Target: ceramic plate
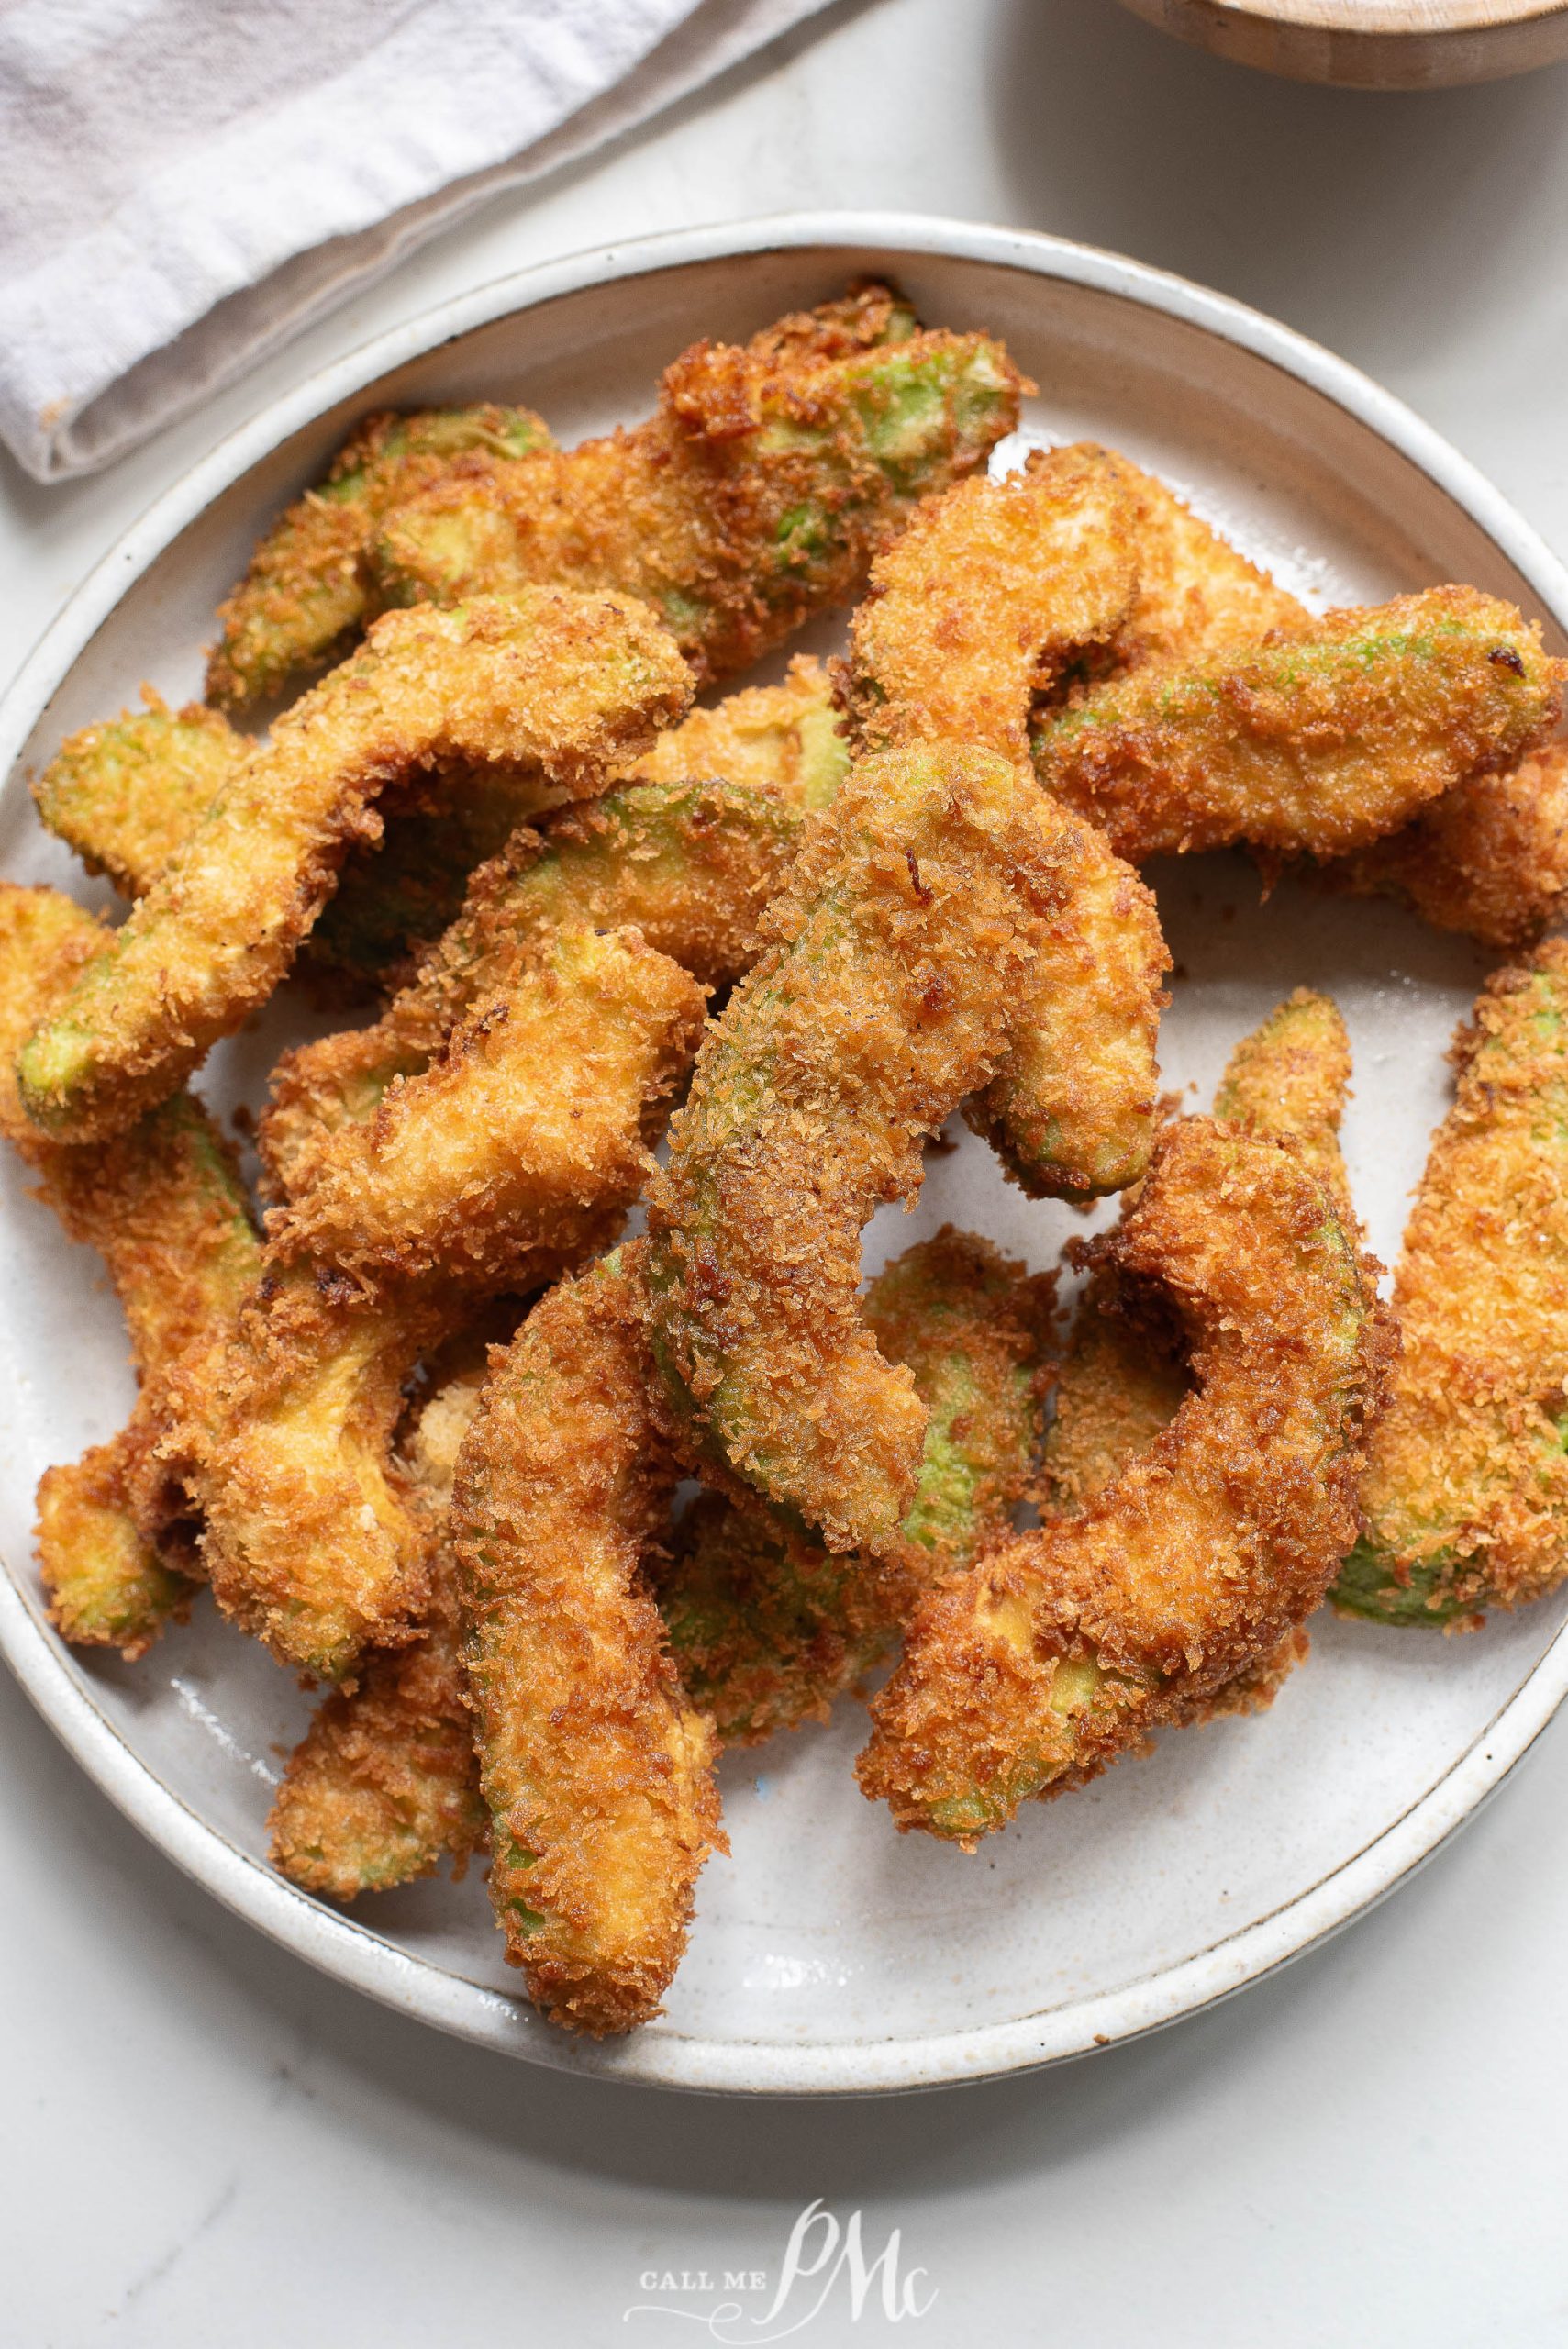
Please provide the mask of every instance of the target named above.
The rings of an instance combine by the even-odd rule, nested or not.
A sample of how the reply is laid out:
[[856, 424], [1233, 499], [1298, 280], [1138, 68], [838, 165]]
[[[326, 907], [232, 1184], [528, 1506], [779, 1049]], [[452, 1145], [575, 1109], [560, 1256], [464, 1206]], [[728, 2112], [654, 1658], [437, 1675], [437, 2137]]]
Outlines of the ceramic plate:
[[[726, 1763], [722, 1777], [732, 1856], [708, 1865], [689, 1954], [662, 2021], [620, 2044], [575, 2043], [512, 1996], [478, 1874], [366, 1899], [350, 1918], [294, 1890], [266, 1866], [264, 1822], [281, 1765], [308, 1709], [290, 1677], [205, 1607], [134, 1668], [68, 1653], [47, 1625], [30, 1555], [31, 1495], [41, 1469], [112, 1431], [132, 1398], [120, 1321], [91, 1252], [68, 1246], [6, 1162], [0, 1304], [0, 1645], [65, 1744], [139, 1827], [214, 1894], [308, 1961], [404, 2010], [515, 2056], [615, 2077], [713, 2090], [828, 2093], [911, 2087], [1034, 2066], [1143, 2032], [1237, 1990], [1344, 1924], [1412, 1871], [1498, 1784], [1562, 1698], [1568, 1652], [1556, 1600], [1459, 1641], [1319, 1619], [1310, 1657], [1266, 1717], [1177, 1733], [1070, 1799], [1037, 1807], [973, 1857], [894, 1832], [851, 1782], [861, 1711]], [[940, 221], [823, 216], [695, 231], [593, 253], [484, 288], [374, 342], [262, 415], [168, 493], [91, 577], [35, 652], [0, 711], [0, 870], [92, 893], [33, 819], [23, 776], [71, 729], [115, 711], [149, 678], [174, 701], [196, 692], [214, 607], [281, 502], [312, 478], [364, 407], [492, 396], [537, 406], [565, 440], [646, 413], [662, 364], [698, 335], [734, 339], [871, 271], [896, 276], [933, 324], [995, 330], [1040, 384], [1028, 428], [1045, 440], [1093, 433], [1161, 473], [1247, 550], [1314, 603], [1365, 600], [1452, 577], [1539, 612], [1563, 650], [1568, 577], [1496, 493], [1418, 420], [1345, 365], [1253, 312], [1129, 262], [1046, 239]], [[1338, 902], [1285, 885], [1264, 906], [1251, 867], [1221, 857], [1151, 872], [1179, 973], [1161, 1041], [1165, 1082], [1204, 1106], [1230, 1043], [1298, 982], [1330, 988], [1348, 1017], [1357, 1063], [1347, 1155], [1375, 1248], [1389, 1259], [1445, 1093], [1444, 1050], [1485, 970], [1478, 954], [1382, 905]], [[951, 1218], [1044, 1267], [1082, 1219], [1010, 1191], [979, 1142], [934, 1157], [915, 1214], [883, 1214], [868, 1234], [867, 1267]], [[306, 1017], [288, 999], [210, 1062], [202, 1085], [220, 1109], [257, 1097], [272, 1056]]]

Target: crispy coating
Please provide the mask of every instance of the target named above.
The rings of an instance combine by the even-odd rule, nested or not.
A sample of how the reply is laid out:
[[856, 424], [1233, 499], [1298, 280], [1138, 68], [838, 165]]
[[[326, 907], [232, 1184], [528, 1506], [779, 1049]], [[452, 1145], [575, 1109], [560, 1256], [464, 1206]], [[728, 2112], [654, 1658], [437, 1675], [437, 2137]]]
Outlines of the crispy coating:
[[1091, 443], [1031, 455], [1024, 470], [998, 480], [973, 479], [921, 502], [905, 530], [879, 555], [853, 623], [845, 696], [858, 749], [863, 752], [946, 738], [989, 748], [1021, 763], [1029, 757], [1028, 724], [1032, 693], [1047, 686], [1069, 662], [1114, 638], [1132, 607], [1138, 581], [1129, 507], [1113, 458]]
[[1045, 720], [1034, 741], [1040, 781], [1065, 804], [1103, 826], [1118, 852], [1132, 860], [1244, 842], [1269, 855], [1340, 856], [1394, 829], [1461, 780], [1511, 765], [1547, 740], [1559, 719], [1563, 665], [1543, 653], [1539, 629], [1508, 606], [1467, 587], [1448, 586], [1398, 598], [1385, 607], [1331, 612], [1305, 636], [1248, 647], [1224, 645], [1189, 666], [1148, 665], [1095, 688]]
[[852, 598], [871, 560], [923, 493], [964, 477], [1016, 423], [1022, 381], [1000, 345], [984, 336], [918, 331], [899, 341], [829, 353], [696, 344], [665, 372], [658, 413], [645, 424], [564, 451], [541, 451], [510, 462], [467, 463], [386, 515], [373, 553], [381, 591], [388, 602], [452, 602], [528, 582], [622, 591], [644, 598], [668, 625], [703, 683], [734, 673], [785, 640], [808, 616]]
[[330, 1682], [346, 1677], [365, 1648], [397, 1647], [416, 1637], [429, 1601], [429, 1522], [419, 1493], [391, 1449], [408, 1382], [420, 1357], [447, 1337], [461, 1317], [461, 1303], [447, 1294], [378, 1287], [332, 1267], [269, 1264], [222, 1350], [198, 1377], [178, 1382], [163, 1455], [201, 1516], [200, 1553], [219, 1608], [285, 1664]]
[[462, 1658], [456, 1568], [443, 1536], [457, 1455], [477, 1405], [487, 1367], [483, 1348], [471, 1363], [439, 1387], [420, 1413], [408, 1447], [408, 1469], [441, 1523], [430, 1553], [430, 1595], [421, 1639], [404, 1649], [370, 1654], [355, 1689], [329, 1691], [289, 1763], [269, 1821], [272, 1861], [283, 1872], [307, 1889], [344, 1901], [431, 1874], [450, 1854], [461, 1873], [466, 1858], [483, 1842], [488, 1822], [481, 1794]]
[[373, 612], [365, 553], [386, 507], [440, 478], [458, 457], [471, 452], [512, 459], [550, 442], [547, 428], [531, 411], [487, 404], [406, 414], [381, 410], [365, 417], [335, 459], [326, 477], [289, 507], [258, 547], [245, 577], [217, 610], [223, 634], [208, 662], [206, 688], [209, 701], [238, 712], [274, 696], [295, 675], [324, 666], [346, 649]]
[[[383, 974], [457, 918], [473, 870], [503, 851], [538, 799], [537, 779], [509, 767], [477, 767], [428, 775], [382, 797], [383, 838], [351, 847], [335, 889], [305, 942], [305, 959], [340, 996], [373, 993]], [[145, 687], [149, 707], [72, 736], [33, 788], [43, 820], [128, 897], [141, 896], [197, 827], [220, 785], [244, 761], [253, 746], [216, 711], [197, 704], [173, 713]], [[782, 685], [741, 690], [713, 710], [695, 710], [626, 769], [623, 781], [696, 785], [726, 781], [782, 803], [774, 821], [779, 837], [762, 895], [772, 889], [773, 866], [795, 837], [786, 815], [827, 805], [848, 766], [849, 750], [839, 729], [828, 673], [817, 661], [796, 658]], [[722, 941], [746, 934], [760, 907], [755, 882], [740, 873], [728, 893], [717, 871], [704, 877]], [[627, 836], [625, 856], [668, 856], [664, 846]], [[706, 860], [694, 833], [698, 870], [722, 848], [716, 840]], [[648, 894], [625, 918], [647, 919]], [[673, 884], [667, 864], [651, 880]], [[695, 975], [711, 976], [701, 962], [691, 962]], [[682, 805], [706, 806], [688, 793]]]
[[195, 703], [175, 712], [150, 687], [143, 687], [144, 707], [70, 736], [31, 787], [41, 822], [77, 852], [90, 873], [105, 874], [123, 895], [134, 898], [145, 894], [166, 863], [184, 846], [252, 746], [217, 712]]
[[316, 1255], [361, 1272], [413, 1276], [434, 1274], [492, 1294], [528, 1286], [541, 1249], [623, 1216], [642, 1185], [671, 1094], [689, 1068], [702, 1030], [706, 992], [634, 930], [601, 930], [577, 925], [547, 930], [516, 959], [506, 986], [480, 1003], [448, 1036], [439, 1058], [417, 1074], [395, 1077], [368, 1120], [346, 1122], [290, 1156], [288, 1203], [268, 1218], [271, 1239], [281, 1255]]
[[[793, 855], [799, 822], [765, 797], [728, 785], [662, 784], [628, 786], [551, 823], [542, 834], [526, 829], [474, 877], [460, 917], [378, 1019], [363, 1030], [339, 1031], [283, 1057], [258, 1138], [271, 1188], [284, 1197], [304, 1197], [345, 1153], [367, 1148], [367, 1130], [399, 1088], [411, 1088], [451, 1058], [497, 1008], [517, 1000], [528, 1018], [559, 941], [590, 924], [603, 930], [636, 927], [655, 956], [667, 956], [706, 985], [725, 983], [750, 961], [754, 925]], [[562, 1016], [586, 1019], [594, 1006], [562, 996]], [[534, 1072], [534, 1097], [551, 1071]], [[624, 964], [632, 952], [624, 941], [614, 952]], [[594, 981], [593, 956], [583, 964], [585, 982]]]
[[[864, 748], [949, 739], [995, 751], [1029, 772], [1028, 718], [1036, 691], [1071, 660], [1107, 642], [1132, 607], [1131, 507], [1119, 484], [1118, 462], [1090, 443], [1032, 457], [1025, 471], [998, 482], [975, 479], [922, 504], [906, 532], [873, 565], [871, 591], [855, 619], [844, 694], [855, 731]], [[968, 1112], [970, 1122], [995, 1145], [1010, 1176], [1031, 1196], [1086, 1197], [1121, 1188], [1143, 1172], [1153, 1138], [1160, 981], [1169, 963], [1153, 898], [1090, 823], [1070, 819], [1048, 801], [1039, 814], [1072, 885], [1047, 925], [1023, 985], [1005, 1063]]]
[[838, 1557], [795, 1533], [763, 1503], [703, 1496], [682, 1520], [677, 1559], [660, 1588], [660, 1603], [682, 1679], [725, 1743], [756, 1744], [776, 1731], [827, 1718], [832, 1700], [883, 1657], [917, 1596], [940, 1573], [963, 1566], [1013, 1521], [1013, 1506], [1028, 1486], [1039, 1442], [1055, 1281], [1027, 1276], [984, 1241], [948, 1228], [907, 1251], [869, 1286], [863, 1309], [886, 1358], [908, 1365], [929, 1416], [915, 1498], [885, 1562], [859, 1553]]
[[1351, 1065], [1349, 1038], [1340, 1008], [1329, 996], [1299, 986], [1233, 1049], [1215, 1096], [1214, 1117], [1266, 1138], [1291, 1140], [1303, 1162], [1331, 1196], [1346, 1230], [1359, 1232], [1339, 1136], [1350, 1088]]
[[40, 1567], [57, 1626], [74, 1643], [115, 1645], [129, 1658], [140, 1653], [188, 1601], [192, 1583], [173, 1543], [161, 1542], [154, 1504], [160, 1481], [150, 1465], [171, 1377], [182, 1360], [205, 1360], [255, 1273], [261, 1252], [234, 1159], [198, 1102], [177, 1095], [109, 1142], [73, 1149], [47, 1141], [21, 1110], [11, 1072], [17, 1045], [101, 945], [104, 931], [94, 917], [58, 892], [0, 884], [0, 1130], [38, 1176], [39, 1189], [72, 1239], [98, 1247], [125, 1315], [141, 1395], [128, 1428], [74, 1464], [50, 1468], [39, 1486], [38, 1541]]
[[1434, 1139], [1396, 1273], [1395, 1303], [1405, 1334], [1389, 1410], [1375, 1431], [1362, 1496], [1367, 1525], [1332, 1594], [1340, 1608], [1393, 1624], [1456, 1627], [1491, 1607], [1518, 1607], [1559, 1586], [1568, 1564], [1568, 942], [1550, 940], [1528, 964], [1494, 974], [1456, 1043], [1457, 1098]]
[[[342, 994], [373, 992], [383, 970], [444, 926], [459, 907], [470, 872], [503, 845], [538, 793], [513, 770], [479, 767], [439, 777], [427, 775], [404, 792], [389, 791], [379, 804], [384, 838], [350, 848], [331, 896], [303, 946], [306, 962]], [[217, 711], [197, 703], [172, 712], [150, 687], [142, 688], [147, 707], [71, 737], [32, 787], [42, 822], [76, 851], [90, 872], [106, 874], [125, 896], [140, 898], [197, 829], [218, 791], [240, 768], [255, 746]]]
[[[1134, 1454], [1147, 1448], [1172, 1420], [1190, 1390], [1183, 1332], [1162, 1293], [1131, 1284], [1108, 1264], [1098, 1264], [1085, 1286], [1057, 1383], [1055, 1413], [1045, 1442], [1045, 1489], [1051, 1507], [1060, 1512], [1078, 1510], [1101, 1491]], [[1350, 1042], [1338, 1008], [1329, 996], [1299, 987], [1233, 1050], [1217, 1092], [1214, 1117], [1264, 1138], [1292, 1140], [1300, 1160], [1329, 1191], [1347, 1231], [1358, 1233], [1339, 1136], [1351, 1075]]]
[[[1184, 1333], [1162, 1295], [1102, 1264], [1094, 1270], [1080, 1300], [1057, 1387], [1056, 1411], [1044, 1444], [1045, 1491], [1051, 1508], [1065, 1515], [1079, 1512], [1170, 1425], [1191, 1390]], [[1292, 1138], [1301, 1160], [1330, 1193], [1347, 1233], [1358, 1231], [1338, 1137], [1351, 1072], [1348, 1040], [1338, 1008], [1325, 996], [1299, 988], [1234, 1049], [1217, 1093], [1214, 1115], [1264, 1138]], [[1192, 1700], [1182, 1719], [1194, 1721], [1218, 1714], [1266, 1709], [1288, 1673], [1308, 1653], [1307, 1633], [1299, 1626], [1285, 1635], [1275, 1653], [1207, 1698]]]
[[655, 2015], [684, 1949], [695, 1878], [710, 1850], [724, 1848], [713, 1777], [714, 1735], [683, 1692], [641, 1566], [666, 1523], [676, 1472], [652, 1418], [638, 1249], [630, 1249], [558, 1288], [536, 1308], [492, 1376], [459, 1459], [452, 1511], [484, 1794], [492, 1820], [491, 1894], [510, 1961], [523, 1970], [530, 1995], [557, 2022], [596, 2035], [626, 2031]]
[[[1568, 885], [1568, 750], [1553, 745], [1511, 772], [1484, 774], [1453, 785], [1397, 830], [1323, 868], [1325, 882], [1355, 894], [1388, 896], [1407, 904], [1436, 927], [1467, 933], [1505, 952], [1529, 945], [1551, 918]], [[1307, 608], [1188, 510], [1163, 484], [1118, 457], [1122, 485], [1137, 507], [1139, 596], [1112, 651], [1121, 674], [1148, 662], [1189, 665], [1228, 644], [1309, 635], [1316, 625]]]
[[[384, 511], [457, 471], [484, 474], [495, 465], [552, 444], [543, 422], [526, 409], [480, 406], [404, 416], [384, 411], [365, 418], [335, 460], [327, 478], [290, 508], [258, 548], [247, 575], [218, 611], [224, 635], [207, 667], [208, 699], [238, 710], [275, 694], [291, 679], [336, 657], [382, 606], [368, 553]], [[807, 368], [906, 339], [915, 328], [914, 314], [885, 286], [867, 283], [811, 312], [788, 315], [754, 336], [746, 351], [759, 370]]]
[[795, 655], [782, 685], [748, 688], [728, 696], [714, 708], [696, 708], [678, 726], [658, 736], [651, 750], [626, 768], [622, 781], [674, 784], [724, 780], [773, 798], [802, 813], [822, 808], [834, 797], [849, 766], [850, 749], [838, 720], [831, 674], [822, 662]]
[[1326, 881], [1352, 894], [1388, 896], [1408, 906], [1437, 928], [1467, 933], [1491, 948], [1511, 952], [1529, 946], [1558, 911], [1568, 885], [1568, 745], [1559, 740], [1507, 773], [1479, 776], [1445, 792], [1403, 829], [1325, 868]]
[[1305, 607], [1194, 513], [1162, 482], [1118, 453], [1113, 460], [1123, 494], [1131, 507], [1138, 571], [1137, 594], [1114, 646], [1116, 666], [1124, 673], [1150, 662], [1193, 662], [1225, 644], [1253, 642], [1266, 636], [1306, 634], [1314, 624]]
[[1162, 1136], [1147, 1182], [1104, 1258], [1131, 1279], [1161, 1283], [1188, 1332], [1195, 1389], [1168, 1428], [1079, 1513], [1019, 1537], [927, 1598], [908, 1631], [903, 1662], [873, 1706], [873, 1736], [859, 1765], [863, 1791], [889, 1801], [896, 1822], [964, 1843], [1006, 1822], [1021, 1801], [1084, 1783], [1163, 1723], [1185, 1720], [1239, 1676], [1272, 1664], [1287, 1635], [1318, 1603], [1354, 1536], [1365, 1424], [1380, 1402], [1390, 1336], [1375, 1302], [1372, 1270], [1293, 1149], [1196, 1118], [1177, 1122]]
[[838, 1550], [886, 1547], [913, 1499], [927, 1416], [909, 1373], [883, 1358], [858, 1304], [860, 1230], [877, 1204], [918, 1189], [922, 1140], [998, 1065], [1024, 974], [1062, 889], [1029, 782], [1005, 759], [949, 744], [884, 753], [860, 763], [812, 832], [765, 924], [769, 945], [704, 1042], [688, 1103], [673, 1124], [671, 1164], [650, 1192], [653, 1348], [673, 1409], [708, 1473], [739, 1476]]
[[19, 1056], [19, 1081], [28, 1112], [48, 1130], [81, 1141], [115, 1131], [174, 1086], [218, 1037], [233, 1030], [277, 985], [328, 896], [350, 839], [375, 830], [374, 797], [396, 777], [450, 760], [507, 763], [538, 773], [539, 803], [584, 796], [686, 707], [691, 682], [668, 639], [633, 600], [532, 591], [453, 611], [388, 615], [361, 652], [296, 705], [231, 778], [198, 829]]

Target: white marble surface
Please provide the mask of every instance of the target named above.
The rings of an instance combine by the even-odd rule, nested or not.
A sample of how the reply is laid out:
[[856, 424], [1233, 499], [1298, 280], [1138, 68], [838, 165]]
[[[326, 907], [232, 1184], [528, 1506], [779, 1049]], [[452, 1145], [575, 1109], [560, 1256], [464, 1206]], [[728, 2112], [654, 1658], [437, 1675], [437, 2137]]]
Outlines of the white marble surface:
[[[621, 2091], [508, 2065], [391, 2017], [310, 1974], [228, 1918], [135, 1837], [6, 1685], [0, 1685], [0, 1848], [8, 1925], [0, 1940], [0, 2349], [187, 2349], [422, 2343], [591, 2344], [706, 2337], [670, 2313], [625, 2319], [650, 2272], [777, 2271], [790, 2224], [813, 2197], [863, 2218], [869, 2254], [897, 2227], [920, 2307], [895, 2332], [917, 2346], [1082, 2339], [1158, 2349], [1558, 2343], [1568, 2331], [1568, 2031], [1560, 1987], [1568, 1918], [1567, 1728], [1551, 1731], [1485, 1816], [1420, 1878], [1338, 1943], [1208, 2018], [1049, 2076], [900, 2102], [759, 2108]], [[1360, 362], [1449, 432], [1568, 553], [1568, 474], [1560, 410], [1568, 329], [1568, 69], [1475, 92], [1383, 99], [1275, 85], [1168, 45], [1099, 0], [872, 0], [617, 152], [435, 246], [204, 414], [103, 479], [48, 492], [0, 473], [0, 665], [7, 669], [109, 540], [182, 465], [310, 363], [483, 276], [629, 231], [804, 205], [901, 206], [1051, 228], [1130, 251], [1257, 302]], [[857, 2322], [842, 2288], [794, 2338], [848, 2343], [891, 2333], [876, 2292]], [[665, 2304], [706, 2311], [716, 2301], [693, 2288]]]

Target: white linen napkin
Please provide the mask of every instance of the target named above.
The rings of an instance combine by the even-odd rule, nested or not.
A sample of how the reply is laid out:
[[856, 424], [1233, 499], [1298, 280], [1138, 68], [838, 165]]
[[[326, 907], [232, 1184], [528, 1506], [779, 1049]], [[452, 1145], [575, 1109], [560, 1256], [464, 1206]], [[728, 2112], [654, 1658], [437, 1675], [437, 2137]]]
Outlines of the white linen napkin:
[[358, 285], [497, 192], [573, 159], [667, 106], [816, 12], [827, 0], [0, 0], [0, 433], [29, 473], [44, 482], [99, 468], [161, 427]]

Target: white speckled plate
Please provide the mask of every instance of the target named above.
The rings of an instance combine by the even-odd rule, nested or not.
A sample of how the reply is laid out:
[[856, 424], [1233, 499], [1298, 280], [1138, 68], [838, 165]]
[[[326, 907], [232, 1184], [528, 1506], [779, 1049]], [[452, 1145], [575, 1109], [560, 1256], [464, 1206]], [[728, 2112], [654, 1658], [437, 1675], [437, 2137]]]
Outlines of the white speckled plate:
[[[269, 1793], [306, 1709], [289, 1677], [205, 1608], [134, 1668], [71, 1654], [48, 1628], [30, 1557], [31, 1496], [40, 1469], [112, 1431], [131, 1398], [119, 1319], [90, 1252], [67, 1246], [12, 1163], [0, 1170], [0, 1646], [63, 1742], [146, 1833], [218, 1897], [310, 1962], [407, 2012], [517, 2056], [617, 2077], [712, 2090], [851, 2093], [981, 2077], [1056, 2060], [1165, 2024], [1251, 1982], [1353, 1918], [1414, 1869], [1494, 1789], [1562, 1699], [1568, 1667], [1559, 1601], [1459, 1641], [1320, 1620], [1311, 1658], [1266, 1717], [1175, 1734], [1071, 1799], [1037, 1808], [973, 1858], [893, 1831], [851, 1781], [860, 1712], [725, 1765], [731, 1857], [707, 1868], [690, 1953], [662, 2020], [626, 2043], [584, 2046], [551, 2030], [510, 1995], [479, 1876], [406, 1888], [340, 1914], [284, 1884], [263, 1860]], [[738, 336], [871, 270], [897, 276], [932, 323], [996, 330], [1040, 385], [1029, 425], [1053, 438], [1091, 431], [1156, 468], [1290, 584], [1315, 600], [1361, 600], [1451, 577], [1473, 582], [1540, 613], [1562, 650], [1568, 576], [1504, 501], [1432, 432], [1352, 370], [1259, 315], [1130, 262], [1039, 237], [932, 220], [826, 216], [705, 229], [595, 252], [486, 287], [382, 339], [310, 381], [227, 442], [162, 498], [83, 586], [31, 658], [0, 711], [0, 870], [84, 887], [34, 821], [22, 776], [70, 729], [119, 707], [147, 677], [174, 698], [195, 690], [214, 607], [279, 502], [312, 476], [365, 406], [489, 395], [537, 406], [565, 440], [647, 412], [659, 367], [696, 335]], [[1162, 1038], [1165, 1079], [1205, 1104], [1229, 1043], [1297, 982], [1330, 987], [1347, 1013], [1357, 1058], [1347, 1152], [1375, 1246], [1390, 1257], [1444, 1092], [1443, 1050], [1484, 970], [1478, 955], [1392, 910], [1283, 890], [1264, 907], [1249, 867], [1211, 858], [1152, 874], [1181, 974]], [[952, 1217], [1045, 1266], [1078, 1221], [1065, 1209], [1025, 1203], [971, 1138], [932, 1164], [917, 1214], [877, 1219], [867, 1264]], [[204, 1084], [220, 1106], [256, 1095], [275, 1048], [303, 1017], [284, 1000], [257, 1031], [216, 1053]]]

